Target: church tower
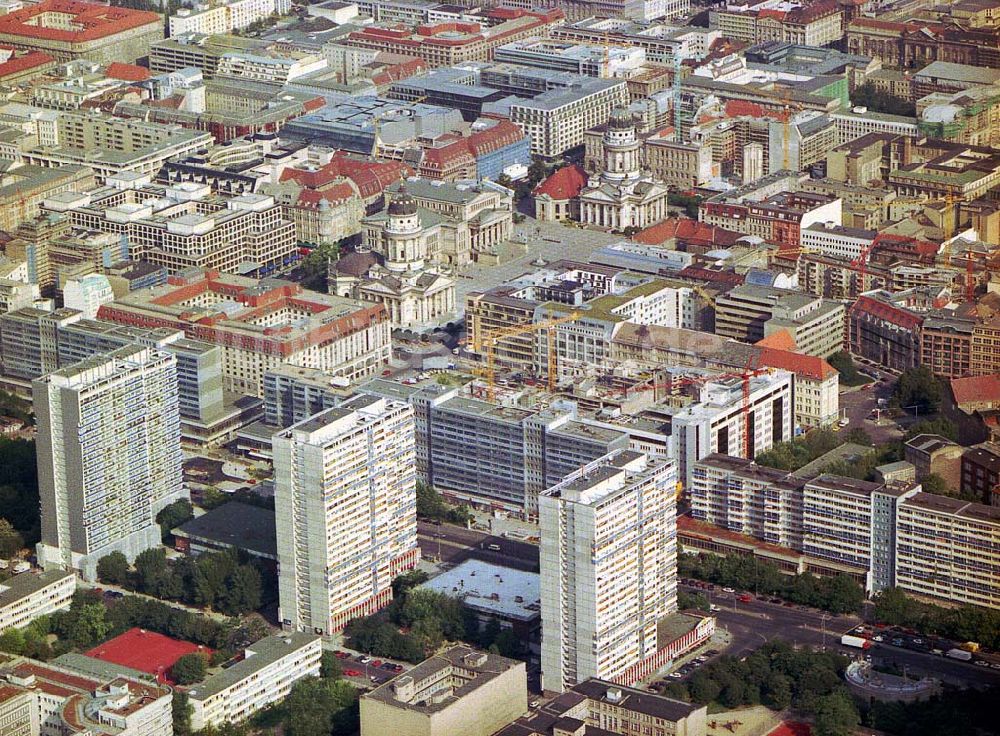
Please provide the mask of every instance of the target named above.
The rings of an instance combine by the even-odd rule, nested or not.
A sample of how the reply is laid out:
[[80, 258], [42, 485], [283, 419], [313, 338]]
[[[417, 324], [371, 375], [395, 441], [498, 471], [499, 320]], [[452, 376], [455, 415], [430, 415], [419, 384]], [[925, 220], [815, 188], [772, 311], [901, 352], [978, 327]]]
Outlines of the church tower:
[[640, 152], [641, 146], [632, 115], [626, 109], [616, 108], [612, 113], [603, 137], [604, 169], [601, 178], [605, 181], [612, 184], [631, 179], [637, 179], [640, 175]]
[[415, 200], [408, 193], [404, 182], [387, 208], [388, 222], [385, 228], [383, 242], [385, 265], [389, 271], [400, 272], [423, 269], [426, 257], [426, 238], [422, 237], [422, 230]]

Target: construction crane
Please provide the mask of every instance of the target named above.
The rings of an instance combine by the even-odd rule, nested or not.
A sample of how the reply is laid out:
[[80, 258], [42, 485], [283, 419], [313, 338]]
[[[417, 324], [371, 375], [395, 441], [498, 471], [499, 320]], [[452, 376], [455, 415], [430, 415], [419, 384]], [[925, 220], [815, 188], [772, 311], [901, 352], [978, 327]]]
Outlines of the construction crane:
[[481, 370], [487, 382], [487, 397], [489, 401], [495, 400], [495, 369], [496, 349], [500, 341], [504, 339], [543, 330], [547, 331], [547, 387], [550, 392], [554, 391], [558, 368], [555, 347], [554, 331], [559, 325], [575, 321], [582, 315], [575, 311], [563, 316], [520, 325], [496, 329], [476, 338], [476, 352], [485, 353], [485, 368]]
[[[380, 154], [380, 148], [381, 142], [380, 135], [382, 118], [398, 112], [398, 110], [385, 110], [372, 116], [373, 138], [372, 149], [370, 154], [373, 159], [377, 159]], [[422, 95], [406, 101], [413, 105], [417, 104], [426, 100], [428, 96]]]

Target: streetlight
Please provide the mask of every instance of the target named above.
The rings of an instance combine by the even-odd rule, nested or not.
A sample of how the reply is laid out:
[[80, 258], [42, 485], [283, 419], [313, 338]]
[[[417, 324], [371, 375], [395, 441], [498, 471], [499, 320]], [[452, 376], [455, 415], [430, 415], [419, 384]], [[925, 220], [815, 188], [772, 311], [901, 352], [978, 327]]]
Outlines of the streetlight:
[[822, 632], [822, 650], [825, 651], [826, 647], [825, 641], [826, 633], [826, 622], [830, 617], [828, 613], [824, 612], [821, 616]]

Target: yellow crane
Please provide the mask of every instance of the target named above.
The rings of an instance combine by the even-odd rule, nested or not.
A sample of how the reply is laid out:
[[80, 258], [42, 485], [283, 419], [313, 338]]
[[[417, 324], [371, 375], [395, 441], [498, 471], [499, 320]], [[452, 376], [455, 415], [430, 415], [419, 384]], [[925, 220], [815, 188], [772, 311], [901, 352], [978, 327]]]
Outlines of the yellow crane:
[[476, 351], [485, 354], [485, 367], [481, 370], [487, 382], [487, 398], [492, 402], [495, 398], [495, 372], [496, 348], [503, 339], [544, 330], [548, 333], [547, 387], [550, 392], [554, 391], [557, 372], [557, 359], [555, 348], [554, 329], [560, 325], [575, 321], [582, 315], [575, 311], [563, 316], [520, 325], [501, 328], [490, 331], [476, 339]]

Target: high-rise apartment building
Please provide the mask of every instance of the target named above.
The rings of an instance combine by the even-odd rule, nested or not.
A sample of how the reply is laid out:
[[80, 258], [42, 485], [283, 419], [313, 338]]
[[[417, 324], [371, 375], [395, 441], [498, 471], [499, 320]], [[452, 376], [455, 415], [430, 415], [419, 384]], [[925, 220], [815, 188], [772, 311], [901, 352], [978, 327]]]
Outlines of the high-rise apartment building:
[[560, 692], [593, 677], [619, 682], [632, 681], [630, 673], [658, 651], [657, 623], [676, 609], [676, 468], [672, 461], [654, 461], [642, 453], [625, 450], [611, 453], [577, 470], [539, 496], [541, 581], [543, 635], [541, 664], [544, 689]]
[[176, 357], [167, 353], [133, 344], [83, 361], [33, 381], [34, 410], [38, 423], [38, 467], [43, 531], [37, 549], [40, 564], [47, 569], [72, 569], [80, 572], [85, 579], [95, 579], [97, 560], [113, 551], [122, 551], [130, 561], [140, 552], [160, 544], [160, 531], [154, 517], [166, 504], [183, 497], [176, 369]]
[[392, 600], [392, 579], [417, 563], [414, 427], [413, 410], [406, 404], [368, 395], [360, 395], [276, 434], [273, 439], [279, 582], [279, 617], [284, 629], [330, 635], [342, 629], [351, 619], [372, 613]]

